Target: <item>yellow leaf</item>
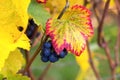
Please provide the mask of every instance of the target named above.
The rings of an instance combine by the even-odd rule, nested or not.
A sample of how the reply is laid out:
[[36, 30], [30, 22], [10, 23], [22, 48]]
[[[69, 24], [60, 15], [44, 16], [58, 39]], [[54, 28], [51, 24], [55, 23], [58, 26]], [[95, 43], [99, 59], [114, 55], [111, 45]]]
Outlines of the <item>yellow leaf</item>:
[[89, 69], [89, 60], [88, 56], [87, 47], [82, 54], [80, 55], [82, 56], [76, 56], [76, 60], [82, 71], [85, 71], [83, 72], [87, 71], [88, 67]]
[[[92, 80], [96, 80], [96, 78], [91, 67], [89, 62], [89, 58], [87, 48], [86, 48], [82, 54], [80, 55], [82, 56], [76, 56], [76, 61], [78, 64], [80, 68], [80, 70], [76, 78], [76, 80], [90, 80], [88, 79]], [[93, 57], [93, 62], [94, 62], [96, 69], [98, 65], [98, 62], [94, 57], [93, 55], [92, 59]]]
[[10, 50], [7, 49], [6, 46], [1, 46], [0, 49], [0, 70], [1, 72], [1, 68], [4, 66], [5, 58], [6, 60], [9, 55]]
[[[12, 45], [16, 43], [17, 43], [17, 42], [22, 35], [26, 35], [24, 33], [26, 29], [28, 22], [28, 17], [27, 10], [29, 2], [29, 0], [19, 0], [21, 1], [17, 0], [4, 0], [0, 1], [0, 27], [1, 25], [2, 29], [0, 29], [0, 39], [1, 37], [0, 41], [0, 45], [5, 45], [5, 43], [8, 47], [12, 47], [8, 45]], [[22, 27], [23, 29], [21, 32], [19, 29], [19, 27]], [[13, 50], [17, 47], [17, 45], [14, 49], [13, 47]], [[25, 47], [28, 49], [30, 48]]]
[[10, 74], [15, 74], [19, 71], [17, 70], [20, 70], [23, 65], [25, 62], [25, 61], [21, 52], [19, 51], [21, 50], [16, 49], [16, 50], [10, 53], [8, 57], [5, 61], [4, 67], [2, 69], [0, 73], [2, 73], [5, 77]]
[[28, 50], [30, 49], [30, 45], [29, 40], [24, 33], [26, 29], [28, 22], [28, 18], [27, 9], [30, 2], [30, 0], [1, 0], [0, 3], [0, 27], [1, 25], [0, 34], [0, 39], [1, 37], [0, 42], [0, 71], [1, 69], [4, 65], [4, 63], [8, 56], [10, 51], [14, 51], [17, 47], [23, 48]]

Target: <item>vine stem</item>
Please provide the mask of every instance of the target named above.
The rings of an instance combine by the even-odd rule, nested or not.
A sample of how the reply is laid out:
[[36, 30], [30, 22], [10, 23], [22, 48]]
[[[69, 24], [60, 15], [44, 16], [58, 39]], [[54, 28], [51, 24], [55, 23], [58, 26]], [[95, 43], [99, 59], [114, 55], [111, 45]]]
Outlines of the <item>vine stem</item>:
[[32, 57], [29, 61], [24, 70], [23, 73], [24, 74], [29, 68], [36, 57], [40, 52], [42, 48], [43, 44], [48, 38], [48, 36], [45, 36], [45, 32], [44, 35], [42, 37], [41, 42], [39, 46]]
[[111, 70], [112, 80], [115, 80], [115, 67], [116, 69], [115, 63], [112, 59], [110, 53], [110, 48], [108, 46], [107, 42], [105, 42], [105, 46], [104, 50], [106, 54], [110, 67]]
[[114, 61], [113, 61], [111, 56], [110, 53], [110, 49], [107, 42], [106, 42], [102, 33], [104, 20], [108, 10], [109, 6], [110, 0], [107, 0], [105, 4], [104, 12], [103, 13], [102, 18], [99, 23], [98, 30], [98, 45], [102, 48], [103, 48], [105, 52], [110, 66], [112, 78], [112, 80], [115, 80], [115, 69], [116, 67]]
[[[104, 11], [102, 17], [102, 18], [99, 23], [98, 28], [98, 44], [100, 47], [104, 47], [104, 41], [102, 33], [104, 20], [107, 13], [107, 11], [109, 7], [110, 0], [107, 0], [106, 4], [105, 5]], [[103, 41], [103, 45], [102, 43]]]
[[66, 0], [66, 5], [65, 6], [59, 15], [57, 19], [60, 19], [63, 15], [66, 10], [69, 6], [69, 2], [70, 1]]
[[97, 80], [101, 80], [101, 79], [100, 75], [95, 66], [92, 58], [91, 51], [89, 46], [89, 42], [87, 41], [86, 40], [88, 54], [89, 58], [90, 65], [93, 70], [94, 73], [97, 79]]
[[[97, 79], [97, 80], [101, 80], [100, 74], [99, 73], [94, 64], [92, 57], [90, 48], [88, 40], [86, 40], [87, 48], [89, 60], [89, 63]], [[89, 2], [86, 0], [84, 0], [84, 4], [82, 5], [86, 6]]]
[[49, 63], [42, 73], [38, 79], [39, 80], [43, 80], [43, 79], [47, 73], [50, 68], [52, 64], [53, 63]]
[[[99, 24], [100, 21], [100, 18], [98, 14], [98, 12], [96, 8], [99, 3], [98, 3], [94, 1], [93, 4], [93, 10], [96, 18]], [[92, 0], [91, 1], [92, 3]]]
[[[35, 80], [35, 78], [33, 74], [32, 73], [31, 69], [29, 68], [27, 71], [28, 76], [32, 79], [30, 80]], [[25, 50], [26, 63], [27, 65], [30, 59], [30, 55], [29, 51]]]
[[116, 66], [120, 65], [119, 64], [119, 54], [120, 42], [120, 22], [119, 24], [120, 20], [120, 2], [117, 0], [115, 0], [115, 2], [117, 10], [118, 16], [117, 14], [118, 22], [118, 32], [116, 44], [115, 49], [115, 58]]

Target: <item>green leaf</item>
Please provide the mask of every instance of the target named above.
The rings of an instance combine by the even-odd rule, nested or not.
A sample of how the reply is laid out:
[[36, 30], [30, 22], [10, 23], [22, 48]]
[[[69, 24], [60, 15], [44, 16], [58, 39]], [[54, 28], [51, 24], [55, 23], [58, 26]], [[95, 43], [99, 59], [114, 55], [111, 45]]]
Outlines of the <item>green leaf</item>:
[[17, 73], [21, 68], [25, 62], [25, 61], [21, 52], [17, 49], [16, 50], [10, 53], [8, 57], [5, 61], [4, 67], [2, 69], [0, 73], [1, 74], [5, 76], [6, 77], [11, 74], [13, 74], [13, 75]]
[[90, 18], [90, 11], [84, 7], [79, 5], [76, 5], [71, 8], [71, 9], [64, 13], [64, 14], [61, 19], [49, 19], [46, 25], [46, 34], [49, 35], [52, 40], [53, 46], [55, 50], [57, 53], [58, 55], [64, 48], [66, 49], [72, 53], [78, 55], [78, 56], [82, 53], [85, 48], [86, 44], [86, 40], [89, 39], [87, 38], [93, 35], [93, 30]]
[[46, 11], [43, 5], [36, 2], [36, 0], [31, 0], [31, 2], [28, 9], [28, 12], [33, 19], [35, 20], [38, 25], [41, 24], [43, 28], [44, 27], [45, 29], [46, 20], [47, 22], [48, 18], [50, 18], [50, 15], [47, 11], [47, 9]]

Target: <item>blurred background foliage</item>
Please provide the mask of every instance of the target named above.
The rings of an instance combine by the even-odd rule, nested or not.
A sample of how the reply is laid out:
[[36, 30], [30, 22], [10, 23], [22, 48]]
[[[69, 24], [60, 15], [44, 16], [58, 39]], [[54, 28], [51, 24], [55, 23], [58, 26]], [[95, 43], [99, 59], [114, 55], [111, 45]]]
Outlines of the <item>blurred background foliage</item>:
[[[89, 64], [89, 59], [87, 49], [80, 55], [82, 56], [78, 57], [73, 56], [75, 55], [69, 54], [65, 58], [55, 63], [53, 63], [44, 78], [44, 80], [96, 80], [96, 78], [92, 69]], [[94, 13], [93, 10], [93, 2], [99, 3], [97, 5], [97, 12], [100, 20], [104, 9], [105, 2], [108, 0], [92, 0], [90, 1], [92, 2], [88, 3], [87, 8], [91, 9], [92, 15], [91, 17], [94, 29], [94, 36], [89, 40], [90, 44], [90, 47], [92, 54], [93, 61], [102, 78], [102, 80], [106, 80], [110, 78], [111, 78], [111, 73], [108, 62], [107, 58], [103, 49], [98, 46], [97, 41], [97, 28], [99, 23], [98, 23]], [[38, 4], [36, 1], [32, 0], [32, 1], [29, 7], [29, 12], [30, 16], [33, 16], [37, 24], [42, 25], [43, 28], [45, 28], [45, 24], [46, 20], [50, 17], [54, 17], [58, 16], [61, 11], [65, 5], [65, 0], [47, 0], [49, 1], [45, 4]], [[105, 38], [108, 42], [110, 47], [112, 58], [114, 58], [114, 48], [118, 31], [117, 19], [116, 15], [117, 15], [116, 7], [114, 1], [115, 0], [111, 0], [109, 9], [104, 22], [104, 27], [103, 31]], [[40, 60], [40, 56], [37, 56], [37, 57], [33, 63], [31, 68], [35, 76], [38, 77], [40, 76], [46, 67], [49, 63], [44, 63]], [[74, 4], [79, 4], [84, 5], [84, 0], [69, 0], [71, 6]], [[120, 65], [119, 65], [116, 70], [116, 80], [120, 80]], [[33, 54], [39, 44], [38, 44], [31, 50], [31, 54]], [[34, 8], [30, 6], [34, 4]]]

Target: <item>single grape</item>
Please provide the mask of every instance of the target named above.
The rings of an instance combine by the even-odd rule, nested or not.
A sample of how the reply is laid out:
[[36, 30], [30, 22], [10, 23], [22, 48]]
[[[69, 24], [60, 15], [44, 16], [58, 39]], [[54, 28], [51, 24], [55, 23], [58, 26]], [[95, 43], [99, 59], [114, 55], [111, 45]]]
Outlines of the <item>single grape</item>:
[[60, 52], [59, 56], [60, 58], [64, 58], [67, 54], [67, 53], [63, 51], [61, 52]]
[[44, 48], [43, 51], [43, 55], [48, 56], [52, 55], [51, 54], [51, 50], [47, 48]]
[[29, 39], [33, 39], [33, 37], [37, 29], [37, 24], [34, 23], [33, 19], [31, 19], [30, 18], [29, 23], [25, 32]]
[[28, 37], [29, 39], [32, 35], [32, 31], [31, 30], [27, 30], [26, 33], [26, 34]]
[[41, 60], [44, 62], [48, 62], [49, 60], [49, 58], [45, 56], [41, 56]]
[[55, 62], [59, 60], [59, 58], [56, 54], [55, 56], [56, 53], [52, 53], [49, 57], [49, 61], [54, 63]]
[[30, 25], [29, 29], [34, 32], [34, 31], [37, 26], [34, 24], [32, 25]]
[[61, 52], [60, 52], [59, 56], [60, 58], [64, 58], [67, 54], [67, 51], [65, 49]]
[[45, 48], [51, 48], [52, 46], [51, 42], [45, 42], [44, 45]]

